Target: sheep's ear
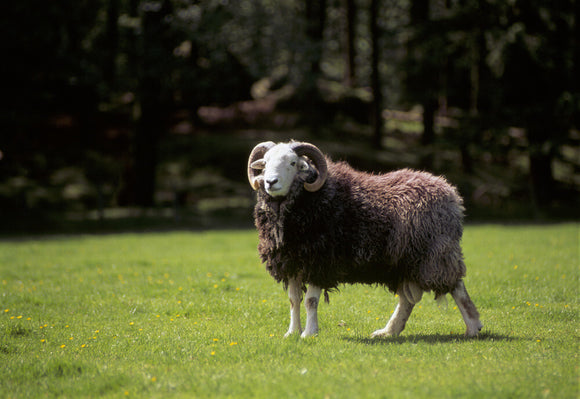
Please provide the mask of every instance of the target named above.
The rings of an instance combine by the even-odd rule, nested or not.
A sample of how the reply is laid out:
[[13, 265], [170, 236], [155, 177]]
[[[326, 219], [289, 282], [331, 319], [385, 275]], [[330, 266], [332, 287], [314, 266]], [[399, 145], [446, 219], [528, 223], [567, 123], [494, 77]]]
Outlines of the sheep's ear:
[[298, 164], [298, 169], [301, 171], [305, 171], [309, 170], [310, 166], [308, 162], [307, 161], [303, 159], [299, 159]]
[[249, 166], [253, 169], [262, 170], [265, 168], [265, 163], [264, 159], [260, 159], [255, 161]]

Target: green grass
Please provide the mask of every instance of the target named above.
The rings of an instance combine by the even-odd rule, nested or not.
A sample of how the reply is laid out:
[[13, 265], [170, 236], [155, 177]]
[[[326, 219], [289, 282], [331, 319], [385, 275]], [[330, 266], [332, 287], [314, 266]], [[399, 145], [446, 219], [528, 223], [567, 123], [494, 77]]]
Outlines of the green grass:
[[346, 286], [319, 310], [321, 333], [312, 339], [283, 338], [289, 319], [289, 303], [281, 286], [273, 282], [257, 259], [255, 231], [190, 232], [57, 237], [0, 241], [0, 398], [50, 397], [154, 397], [371, 398], [463, 397], [478, 398], [576, 398], [579, 394], [579, 224], [524, 226], [483, 225], [466, 227], [463, 245], [469, 272], [465, 283], [481, 314], [484, 330], [479, 339], [463, 339], [464, 325], [451, 297], [447, 308], [439, 308], [429, 295], [423, 298], [400, 338], [369, 339], [370, 332], [384, 326], [397, 301], [381, 287]]

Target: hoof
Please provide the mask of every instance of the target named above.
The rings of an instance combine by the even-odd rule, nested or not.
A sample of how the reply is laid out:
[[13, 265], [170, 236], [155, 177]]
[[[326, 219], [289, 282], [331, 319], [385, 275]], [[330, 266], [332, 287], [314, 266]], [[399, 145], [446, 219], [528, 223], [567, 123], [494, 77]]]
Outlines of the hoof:
[[374, 331], [371, 335], [371, 338], [388, 337], [396, 336], [396, 334], [391, 333], [384, 329]]
[[302, 331], [301, 338], [305, 339], [303, 338], [313, 337], [318, 335], [318, 331], [308, 332], [309, 331], [304, 331], [303, 333]]
[[480, 331], [482, 330], [483, 326], [479, 321], [476, 325], [470, 328], [468, 327], [465, 334], [466, 337], [477, 337]]

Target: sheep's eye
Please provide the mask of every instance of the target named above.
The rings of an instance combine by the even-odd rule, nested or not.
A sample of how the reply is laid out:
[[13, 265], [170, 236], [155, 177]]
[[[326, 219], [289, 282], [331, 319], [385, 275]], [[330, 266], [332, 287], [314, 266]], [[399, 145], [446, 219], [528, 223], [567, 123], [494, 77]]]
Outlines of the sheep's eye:
[[294, 160], [292, 163], [291, 161], [291, 166], [295, 166], [296, 164], [296, 163]]

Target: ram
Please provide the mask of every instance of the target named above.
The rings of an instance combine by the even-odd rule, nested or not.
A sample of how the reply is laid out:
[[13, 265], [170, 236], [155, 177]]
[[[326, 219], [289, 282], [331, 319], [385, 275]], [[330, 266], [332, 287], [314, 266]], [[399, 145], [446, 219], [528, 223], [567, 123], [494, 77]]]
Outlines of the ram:
[[[372, 337], [397, 335], [401, 333], [414, 307], [421, 299], [424, 292], [433, 291], [436, 298], [452, 295], [464, 319], [467, 336], [476, 336], [482, 328], [477, 310], [464, 285], [465, 268], [460, 242], [463, 230], [463, 207], [461, 198], [454, 187], [443, 178], [427, 173], [407, 169], [376, 175], [356, 171], [345, 162], [333, 162], [312, 144], [292, 141], [288, 143], [263, 142], [254, 147], [248, 159], [248, 179], [257, 196], [254, 217], [259, 236], [258, 251], [270, 274], [287, 289], [291, 305], [290, 325], [286, 336], [299, 332], [303, 338], [319, 333], [317, 311], [321, 293], [335, 290], [341, 284], [363, 283], [381, 285], [398, 294], [399, 302], [392, 316], [385, 327], [374, 332]], [[305, 291], [306, 325], [302, 332], [299, 312]]]

